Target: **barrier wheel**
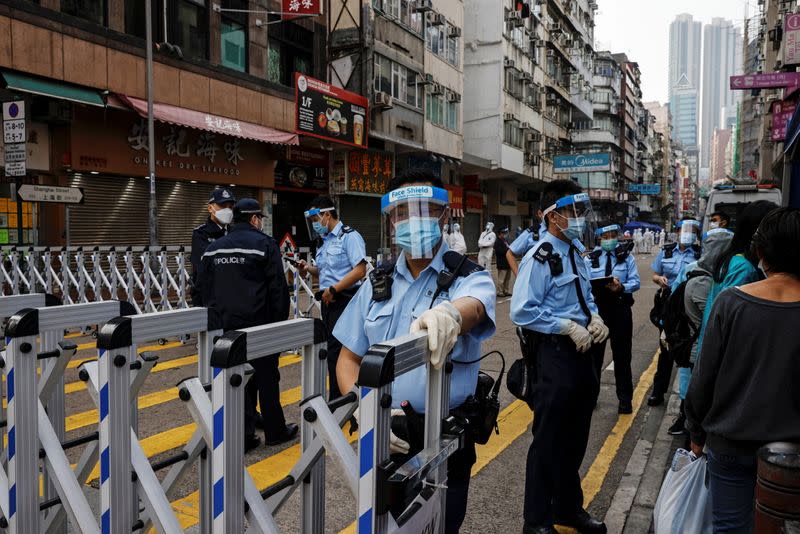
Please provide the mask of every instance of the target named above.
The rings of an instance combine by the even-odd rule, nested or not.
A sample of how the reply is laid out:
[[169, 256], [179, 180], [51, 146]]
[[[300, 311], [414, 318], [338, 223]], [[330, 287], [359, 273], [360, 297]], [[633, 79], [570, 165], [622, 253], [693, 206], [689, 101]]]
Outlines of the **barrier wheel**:
[[166, 344], [167, 340], [163, 338], [162, 338], [158, 340], [158, 344], [162, 346]]

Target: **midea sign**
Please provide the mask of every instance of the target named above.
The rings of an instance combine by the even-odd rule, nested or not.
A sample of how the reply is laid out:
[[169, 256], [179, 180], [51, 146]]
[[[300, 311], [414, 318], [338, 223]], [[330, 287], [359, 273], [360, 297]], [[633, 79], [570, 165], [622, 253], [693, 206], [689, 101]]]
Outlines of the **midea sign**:
[[595, 153], [593, 154], [582, 154], [560, 155], [554, 157], [554, 173], [577, 173], [610, 171], [611, 156], [610, 153]]

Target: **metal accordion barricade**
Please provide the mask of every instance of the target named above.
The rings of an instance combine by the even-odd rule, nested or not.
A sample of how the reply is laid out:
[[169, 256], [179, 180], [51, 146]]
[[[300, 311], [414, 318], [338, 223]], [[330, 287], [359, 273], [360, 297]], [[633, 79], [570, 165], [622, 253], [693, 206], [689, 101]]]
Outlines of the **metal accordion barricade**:
[[[8, 496], [8, 506], [2, 508], [11, 533], [67, 532], [66, 518], [76, 531], [91, 533], [100, 532], [82, 488], [98, 459], [98, 432], [65, 441], [64, 372], [77, 350], [77, 345], [63, 340], [64, 330], [78, 326], [101, 324], [121, 315], [136, 313], [131, 305], [123, 301], [105, 301], [58, 306], [24, 308], [15, 313], [9, 320], [5, 334], [7, 342], [4, 369], [8, 386], [8, 484], [0, 493]], [[66, 450], [86, 445], [74, 470], [67, 458]], [[46, 483], [44, 498], [40, 499], [39, 480], [41, 458]], [[41, 361], [41, 377], [37, 372]]]
[[[146, 531], [151, 525], [160, 533], [183, 532], [168, 498], [192, 467], [195, 461], [199, 460], [200, 525], [211, 525], [211, 460], [205, 452], [206, 444], [201, 428], [197, 429], [187, 443], [178, 453], [151, 465], [138, 439], [136, 414], [138, 393], [159, 357], [152, 353], [138, 353], [136, 346], [144, 342], [198, 333], [198, 376], [205, 381], [211, 381], [210, 354], [214, 339], [222, 334], [221, 325], [215, 313], [205, 308], [187, 308], [176, 310], [114, 318], [103, 326], [98, 333], [98, 360], [80, 365], [80, 378], [87, 382], [88, 389], [100, 412], [99, 434], [100, 452], [100, 505], [101, 531], [106, 534], [142, 529]], [[168, 468], [167, 474], [161, 483], [154, 473]], [[144, 509], [140, 511], [140, 498]]]

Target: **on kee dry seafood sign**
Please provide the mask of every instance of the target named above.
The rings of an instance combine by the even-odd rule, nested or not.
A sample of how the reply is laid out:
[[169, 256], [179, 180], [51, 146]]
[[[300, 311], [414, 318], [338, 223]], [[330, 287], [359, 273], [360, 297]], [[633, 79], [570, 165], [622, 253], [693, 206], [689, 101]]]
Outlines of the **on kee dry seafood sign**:
[[295, 77], [296, 111], [296, 132], [302, 134], [320, 138], [357, 147], [367, 147], [368, 122], [367, 118], [368, 100], [362, 96], [333, 86], [329, 84], [296, 72]]

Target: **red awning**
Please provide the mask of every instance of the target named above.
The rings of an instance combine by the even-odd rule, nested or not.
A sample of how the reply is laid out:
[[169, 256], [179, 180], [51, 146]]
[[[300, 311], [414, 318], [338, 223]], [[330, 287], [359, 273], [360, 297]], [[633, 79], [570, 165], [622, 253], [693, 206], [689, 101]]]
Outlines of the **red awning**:
[[[154, 118], [158, 121], [207, 131], [223, 135], [228, 135], [262, 142], [289, 145], [299, 145], [299, 138], [297, 134], [283, 131], [251, 123], [200, 112], [162, 103], [154, 103], [153, 110]], [[116, 95], [142, 117], [147, 117], [147, 101], [126, 95]]]

